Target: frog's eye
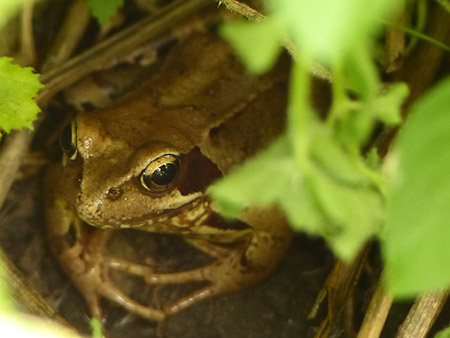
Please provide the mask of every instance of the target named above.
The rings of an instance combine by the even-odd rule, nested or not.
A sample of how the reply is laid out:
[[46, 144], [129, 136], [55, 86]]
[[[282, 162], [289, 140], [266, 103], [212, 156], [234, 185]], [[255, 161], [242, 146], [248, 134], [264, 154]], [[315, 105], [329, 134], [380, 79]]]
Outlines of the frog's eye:
[[60, 144], [61, 148], [68, 158], [73, 159], [75, 158], [77, 154], [76, 133], [76, 119], [74, 119], [71, 123], [65, 126], [61, 133], [60, 138]]
[[142, 173], [140, 178], [141, 184], [144, 188], [152, 192], [163, 192], [171, 188], [176, 180], [178, 176], [180, 166], [180, 162], [178, 156], [173, 154], [166, 154], [157, 158], [150, 163], [148, 165]]

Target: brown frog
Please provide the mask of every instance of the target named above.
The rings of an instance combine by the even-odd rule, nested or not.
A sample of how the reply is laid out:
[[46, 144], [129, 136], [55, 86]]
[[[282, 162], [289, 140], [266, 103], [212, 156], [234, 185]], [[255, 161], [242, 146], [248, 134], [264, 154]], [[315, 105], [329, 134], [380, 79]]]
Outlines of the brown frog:
[[[48, 238], [60, 264], [86, 299], [93, 316], [101, 317], [100, 297], [104, 297], [143, 317], [158, 321], [203, 299], [223, 293], [238, 290], [260, 281], [271, 272], [285, 252], [291, 239], [291, 231], [283, 215], [277, 207], [265, 209], [249, 208], [236, 220], [226, 220], [214, 209], [206, 191], [209, 185], [273, 140], [284, 127], [286, 98], [287, 64], [283, 64], [269, 74], [258, 77], [249, 75], [228, 46], [212, 34], [197, 34], [173, 49], [158, 72], [138, 88], [120, 99], [114, 106], [96, 111], [80, 113], [61, 134], [61, 144], [65, 154], [63, 164], [50, 167], [46, 181]], [[156, 273], [152, 267], [108, 255], [104, 246], [111, 234], [123, 228], [131, 228], [152, 232], [178, 234], [190, 243], [213, 258], [211, 263], [190, 270], [167, 273]], [[203, 281], [207, 284], [177, 301], [164, 305], [162, 309], [148, 307], [129, 297], [110, 278], [109, 271], [115, 269], [140, 277], [150, 284], [158, 285]]]

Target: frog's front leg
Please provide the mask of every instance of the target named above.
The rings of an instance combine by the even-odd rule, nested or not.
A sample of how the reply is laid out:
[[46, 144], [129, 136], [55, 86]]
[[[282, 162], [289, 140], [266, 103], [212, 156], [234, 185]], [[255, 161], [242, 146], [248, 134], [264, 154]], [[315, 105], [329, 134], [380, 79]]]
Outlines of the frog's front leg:
[[[104, 246], [114, 231], [90, 228], [70, 209], [58, 190], [56, 184], [47, 184], [46, 203], [47, 236], [52, 250], [60, 265], [82, 294], [88, 304], [92, 316], [102, 318], [100, 299], [102, 297], [106, 298], [130, 311], [148, 319], [158, 321], [164, 319], [166, 315], [164, 311], [147, 307], [137, 302], [126, 295], [112, 282], [109, 276], [109, 268], [107, 256], [104, 251]], [[50, 169], [47, 179], [57, 177], [57, 167]]]

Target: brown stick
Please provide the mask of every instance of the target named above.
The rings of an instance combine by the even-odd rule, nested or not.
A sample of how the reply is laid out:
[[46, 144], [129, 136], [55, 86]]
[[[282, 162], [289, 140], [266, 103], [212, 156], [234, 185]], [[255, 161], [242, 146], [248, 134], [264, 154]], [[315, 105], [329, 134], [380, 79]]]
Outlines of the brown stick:
[[390, 309], [393, 301], [392, 297], [384, 293], [382, 282], [383, 278], [380, 278], [379, 282], [370, 302], [369, 307], [367, 311], [362, 325], [358, 333], [357, 338], [378, 338], [380, 335], [383, 328]]
[[190, 0], [192, 1], [179, 0], [163, 8], [156, 18], [152, 17], [144, 20], [120, 32], [92, 48], [42, 76], [42, 81], [47, 85], [39, 94], [38, 101], [41, 105], [49, 100], [55, 93], [89, 74], [93, 71], [100, 68], [104, 64], [116, 58], [120, 58], [127, 55], [140, 45], [161, 33], [173, 27], [173, 25], [189, 15], [210, 4], [210, 0]]
[[75, 0], [71, 5], [69, 9], [64, 22], [58, 33], [56, 38], [52, 45], [45, 61], [42, 66], [40, 71], [44, 73], [48, 72], [51, 69], [65, 61], [70, 57], [83, 36], [89, 22], [91, 15], [85, 0]]
[[399, 338], [425, 338], [446, 302], [448, 295], [446, 292], [439, 292], [437, 293], [428, 293], [416, 300], [402, 325], [400, 327], [396, 337]]

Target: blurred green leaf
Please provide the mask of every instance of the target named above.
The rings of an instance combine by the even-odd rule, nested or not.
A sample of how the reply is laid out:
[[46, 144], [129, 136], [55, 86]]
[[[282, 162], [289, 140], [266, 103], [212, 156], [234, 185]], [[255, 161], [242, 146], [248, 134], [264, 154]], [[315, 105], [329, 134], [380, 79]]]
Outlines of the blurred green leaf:
[[6, 23], [8, 19], [9, 19], [18, 12], [23, 5], [34, 2], [34, 0], [1, 0], [0, 3], [0, 28]]
[[369, 55], [370, 50], [365, 43], [359, 45], [355, 45], [353, 49], [348, 52], [345, 65], [345, 72], [347, 81], [346, 85], [356, 93], [361, 100], [366, 101], [372, 100], [377, 94], [379, 90], [379, 79], [376, 67], [371, 58], [370, 53]]
[[261, 73], [265, 71], [273, 64], [281, 49], [280, 45], [281, 35], [279, 24], [276, 20], [268, 18], [260, 22], [248, 22], [236, 21], [227, 23], [221, 27], [221, 35], [229, 41], [235, 49], [237, 53], [245, 62], [251, 72], [257, 73]]
[[[325, 157], [325, 163], [321, 163], [321, 158], [317, 157], [312, 162], [315, 167], [310, 173], [305, 175], [298, 167], [292, 155], [287, 137], [283, 136], [266, 150], [212, 186], [208, 191], [227, 215], [236, 217], [239, 211], [251, 205], [255, 205], [263, 207], [275, 203], [279, 204], [285, 211], [290, 222], [295, 229], [322, 236], [326, 238], [339, 256], [347, 260], [354, 256], [367, 238], [379, 231], [383, 206], [379, 193], [375, 191], [368, 179], [358, 173], [358, 169], [353, 166], [343, 153], [338, 152], [329, 159]], [[341, 175], [336, 175], [326, 167], [332, 164], [333, 159], [342, 170]], [[316, 146], [324, 155], [327, 150], [328, 142], [317, 142]]]
[[322, 217], [327, 220], [327, 227], [321, 231], [320, 235], [324, 236], [336, 253], [344, 260], [351, 260], [368, 238], [378, 233], [382, 224], [383, 218], [383, 203], [379, 194], [375, 189], [370, 186], [356, 186], [337, 181], [327, 175], [316, 171], [311, 178], [310, 183], [312, 193], [322, 213]]
[[272, 14], [285, 24], [285, 31], [293, 40], [300, 50], [306, 48], [316, 59], [330, 65], [337, 58], [342, 58], [354, 46], [366, 41], [368, 35], [380, 28], [380, 19], [386, 16], [390, 9], [402, 2], [398, 0], [380, 0], [372, 1], [350, 0], [321, 0], [309, 1], [287, 0], [266, 0]]
[[5, 275], [5, 272], [4, 265], [3, 261], [0, 261], [0, 313], [3, 314], [10, 312], [11, 312], [15, 309], [13, 300], [9, 291], [9, 287], [7, 283], [7, 279]]
[[450, 327], [445, 328], [447, 329], [442, 330], [435, 335], [434, 338], [450, 338]]
[[236, 216], [238, 212], [252, 204], [256, 204], [262, 206], [267, 206], [274, 202], [280, 196], [282, 196], [286, 189], [290, 185], [292, 175], [296, 173], [296, 167], [291, 158], [289, 148], [289, 144], [286, 137], [281, 137], [268, 148], [255, 157], [249, 160], [242, 166], [235, 170], [210, 188], [208, 192], [220, 203], [225, 214], [231, 216]]
[[75, 330], [64, 327], [47, 319], [47, 320], [34, 316], [17, 313], [15, 314], [0, 316], [0, 331], [4, 337], [34, 338], [83, 338], [75, 332]]
[[99, 22], [101, 26], [103, 26], [108, 23], [108, 22], [117, 12], [120, 7], [123, 7], [124, 0], [86, 0], [91, 9], [93, 15]]
[[398, 83], [393, 85], [384, 93], [378, 96], [373, 103], [371, 109], [371, 114], [382, 122], [388, 125], [395, 125], [401, 122], [401, 107], [409, 93], [408, 86], [404, 83]]
[[367, 154], [366, 157], [366, 161], [369, 167], [370, 168], [375, 169], [379, 169], [381, 165], [381, 159], [377, 149], [375, 148], [371, 148]]
[[102, 338], [103, 336], [102, 330], [102, 326], [101, 322], [99, 318], [94, 317], [92, 318], [91, 319], [91, 323], [90, 321], [92, 332], [92, 338]]
[[450, 283], [450, 207], [450, 94], [450, 78], [447, 78], [414, 106], [406, 123], [401, 131], [387, 162], [392, 176], [392, 195], [389, 202], [386, 229], [383, 239], [383, 251], [386, 264], [386, 277], [389, 291], [398, 296], [412, 296], [422, 291], [448, 287]]
[[314, 135], [314, 142], [311, 146], [311, 151], [312, 157], [318, 167], [328, 175], [336, 180], [346, 184], [357, 185], [370, 184], [369, 180], [357, 167], [353, 158], [349, 156], [349, 154], [332, 134], [332, 130], [324, 127], [320, 128], [316, 127]]
[[12, 129], [20, 129], [24, 127], [32, 129], [32, 121], [36, 119], [36, 115], [41, 110], [33, 99], [37, 94], [38, 90], [44, 86], [39, 81], [39, 74], [34, 74], [32, 68], [22, 68], [11, 63], [11, 58], [4, 57], [0, 59], [0, 125], [7, 134]]
[[[361, 154], [361, 150], [367, 143], [378, 121], [393, 125], [400, 122], [400, 108], [408, 92], [406, 86], [402, 84], [392, 86], [389, 90], [380, 93], [380, 82], [377, 70], [372, 60], [369, 40], [382, 24], [382, 19], [393, 13], [392, 9], [402, 1], [376, 0], [368, 3], [357, 0], [326, 0], [308, 1], [286, 0], [265, 0], [268, 17], [261, 22], [228, 24], [222, 30], [223, 34], [234, 46], [253, 71], [260, 72], [268, 68], [279, 51], [278, 45], [284, 37], [290, 38], [299, 52], [291, 78], [288, 113], [288, 137], [284, 136], [267, 150], [234, 172], [210, 190], [212, 194], [230, 214], [236, 215], [243, 208], [253, 204], [261, 206], [277, 203], [284, 209], [292, 225], [296, 229], [324, 236], [338, 255], [345, 259], [351, 259], [367, 239], [380, 233], [385, 218], [385, 198], [388, 190], [386, 181], [380, 172], [379, 157], [372, 155], [367, 161]], [[314, 60], [322, 62], [333, 70], [332, 92], [334, 101], [325, 122], [318, 118], [307, 101], [310, 93], [310, 82], [307, 71]]]
[[403, 83], [399, 83], [393, 85], [384, 92], [376, 95], [366, 100], [356, 101], [350, 103], [350, 108], [347, 115], [339, 121], [337, 128], [338, 141], [346, 145], [353, 145], [358, 147], [363, 144], [365, 144], [372, 134], [376, 122], [379, 121], [389, 125], [395, 125], [401, 122], [401, 108], [403, 103], [409, 92], [407, 85]]

